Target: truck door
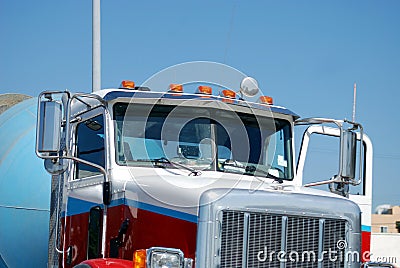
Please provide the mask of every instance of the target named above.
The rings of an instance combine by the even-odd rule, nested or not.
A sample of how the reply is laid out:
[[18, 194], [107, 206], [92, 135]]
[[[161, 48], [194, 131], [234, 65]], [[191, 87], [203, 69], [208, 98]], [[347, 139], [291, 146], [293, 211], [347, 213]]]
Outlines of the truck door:
[[[75, 162], [72, 176], [70, 177], [68, 199], [67, 216], [69, 225], [66, 231], [68, 246], [70, 250], [66, 261], [68, 265], [73, 266], [87, 259], [97, 258], [102, 257], [103, 216], [104, 212], [102, 204], [102, 193], [101, 189], [104, 178], [102, 173], [96, 167], [80, 162]], [[103, 114], [94, 114], [89, 112], [86, 114], [81, 115], [82, 120], [73, 125], [74, 134], [73, 153], [75, 157], [105, 168], [106, 164], [106, 160], [105, 122]]]

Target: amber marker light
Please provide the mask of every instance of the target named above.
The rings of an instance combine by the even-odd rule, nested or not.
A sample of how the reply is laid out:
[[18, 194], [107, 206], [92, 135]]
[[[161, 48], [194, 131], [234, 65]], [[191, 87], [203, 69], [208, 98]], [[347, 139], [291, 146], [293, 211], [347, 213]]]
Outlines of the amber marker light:
[[273, 98], [268, 96], [260, 96], [260, 103], [269, 105], [273, 105]]
[[226, 98], [235, 99], [236, 97], [236, 92], [235, 92], [231, 90], [225, 89], [226, 90], [222, 90], [222, 96]]
[[212, 88], [209, 86], [199, 86], [197, 92], [197, 93], [202, 94], [211, 95], [212, 93]]
[[183, 86], [180, 84], [170, 84], [170, 92], [175, 92], [182, 93], [183, 91]]
[[135, 88], [135, 83], [133, 81], [127, 80], [123, 80], [121, 83], [121, 88], [124, 88], [131, 89]]
[[137, 250], [134, 252], [133, 261], [133, 267], [136, 268], [146, 268], [146, 250], [144, 249], [139, 249], [141, 250]]

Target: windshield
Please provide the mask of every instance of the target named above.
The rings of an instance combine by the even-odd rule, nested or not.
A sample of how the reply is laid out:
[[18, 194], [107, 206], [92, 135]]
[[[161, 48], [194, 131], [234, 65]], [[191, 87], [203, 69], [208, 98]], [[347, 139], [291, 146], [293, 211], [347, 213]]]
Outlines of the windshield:
[[188, 107], [165, 105], [152, 105], [150, 109], [147, 105], [138, 104], [116, 103], [113, 109], [113, 117], [115, 126], [116, 146], [116, 160], [119, 165], [138, 166], [160, 166], [159, 163], [168, 163], [159, 159], [167, 159], [169, 163], [178, 163], [199, 170], [207, 170], [270, 177], [278, 179], [293, 179], [292, 160], [292, 146], [291, 125], [287, 120], [258, 116], [230, 111], [196, 107]]

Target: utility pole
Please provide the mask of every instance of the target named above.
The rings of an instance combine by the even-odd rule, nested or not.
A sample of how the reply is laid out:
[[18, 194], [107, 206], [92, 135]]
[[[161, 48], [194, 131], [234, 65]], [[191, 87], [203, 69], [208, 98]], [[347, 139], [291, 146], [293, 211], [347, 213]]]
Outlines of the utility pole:
[[92, 92], [99, 91], [101, 88], [101, 51], [100, 18], [100, 0], [92, 0]]

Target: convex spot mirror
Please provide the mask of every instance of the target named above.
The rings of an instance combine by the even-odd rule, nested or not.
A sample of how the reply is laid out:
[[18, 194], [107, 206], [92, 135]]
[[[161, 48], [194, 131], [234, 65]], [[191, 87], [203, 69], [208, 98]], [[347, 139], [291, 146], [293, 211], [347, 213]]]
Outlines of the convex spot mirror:
[[259, 91], [258, 83], [257, 80], [251, 77], [245, 77], [242, 81], [240, 85], [240, 92], [244, 95], [250, 97], [252, 97], [256, 95]]
[[67, 170], [68, 165], [68, 161], [65, 159], [45, 159], [44, 162], [44, 166], [47, 172], [53, 175], [57, 175], [61, 174]]

